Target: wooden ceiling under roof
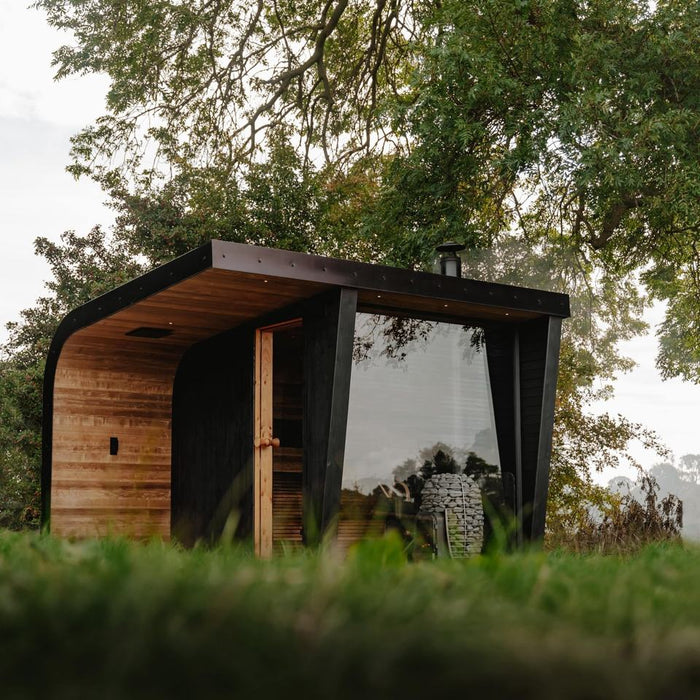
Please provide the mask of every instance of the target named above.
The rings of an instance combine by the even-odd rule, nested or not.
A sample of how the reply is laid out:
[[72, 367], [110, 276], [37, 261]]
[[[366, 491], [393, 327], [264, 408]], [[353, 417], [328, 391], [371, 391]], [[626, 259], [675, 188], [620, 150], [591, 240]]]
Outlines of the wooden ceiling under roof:
[[[91, 338], [96, 349], [101, 343], [106, 349], [117, 342], [121, 345], [181, 348], [185, 349], [198, 342], [246, 322], [320, 293], [329, 287], [318, 283], [274, 279], [268, 277], [209, 268], [93, 323], [73, 333], [68, 343], [79, 339], [83, 342]], [[165, 337], [154, 339], [126, 335], [141, 327], [165, 329], [172, 332]]]
[[[106, 348], [117, 340], [121, 346], [145, 347], [151, 342], [158, 347], [185, 348], [219, 333], [319, 294], [336, 285], [327, 283], [220, 269], [209, 268], [184, 280], [171, 285], [96, 321], [72, 334], [69, 343], [79, 340], [83, 344], [92, 339], [96, 351], [101, 345]], [[489, 306], [466, 299], [459, 300], [394, 291], [360, 289], [358, 298], [359, 308], [369, 311], [437, 316], [488, 321], [515, 322], [542, 316], [535, 311], [506, 307]], [[153, 339], [126, 335], [143, 327], [161, 329], [171, 332], [163, 338]]]

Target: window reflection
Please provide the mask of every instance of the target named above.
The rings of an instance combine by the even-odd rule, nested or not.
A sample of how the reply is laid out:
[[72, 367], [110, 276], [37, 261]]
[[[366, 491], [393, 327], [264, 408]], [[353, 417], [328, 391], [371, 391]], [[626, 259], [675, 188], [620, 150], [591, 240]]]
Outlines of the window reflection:
[[339, 526], [339, 542], [344, 546], [364, 536], [380, 535], [392, 526], [409, 540], [427, 537], [420, 527], [423, 486], [433, 477], [442, 474], [466, 474], [473, 481], [442, 479], [457, 499], [446, 508], [459, 510], [459, 518], [472, 518], [461, 505], [461, 495], [475, 481], [477, 492], [499, 508], [504, 500], [483, 335], [481, 330], [456, 324], [360, 313], [357, 317]]

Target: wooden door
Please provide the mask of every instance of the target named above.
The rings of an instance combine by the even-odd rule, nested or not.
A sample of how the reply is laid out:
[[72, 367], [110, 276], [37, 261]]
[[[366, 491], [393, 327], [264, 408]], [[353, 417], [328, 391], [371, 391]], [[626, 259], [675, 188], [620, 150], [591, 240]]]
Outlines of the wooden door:
[[303, 409], [303, 334], [300, 320], [258, 329], [256, 334], [255, 407], [254, 540], [256, 555], [269, 558], [274, 551], [285, 545], [293, 546], [302, 544], [302, 515]]

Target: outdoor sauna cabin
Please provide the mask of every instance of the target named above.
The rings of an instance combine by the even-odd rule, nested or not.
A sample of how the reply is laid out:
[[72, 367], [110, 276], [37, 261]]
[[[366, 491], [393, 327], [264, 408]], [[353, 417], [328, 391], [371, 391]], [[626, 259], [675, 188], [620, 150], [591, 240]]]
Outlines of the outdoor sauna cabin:
[[118, 535], [173, 538], [185, 544], [215, 540], [222, 532], [253, 541], [257, 552], [266, 556], [282, 543], [313, 543], [326, 532], [344, 545], [407, 518], [421, 521], [420, 504], [438, 497], [441, 483], [453, 495], [472, 494], [456, 502], [469, 520], [465, 504], [480, 492], [516, 516], [523, 540], [541, 537], [544, 528], [561, 323], [570, 314], [567, 295], [219, 241], [213, 241], [72, 311], [61, 324], [50, 348], [45, 375], [42, 490], [44, 526], [60, 536]]

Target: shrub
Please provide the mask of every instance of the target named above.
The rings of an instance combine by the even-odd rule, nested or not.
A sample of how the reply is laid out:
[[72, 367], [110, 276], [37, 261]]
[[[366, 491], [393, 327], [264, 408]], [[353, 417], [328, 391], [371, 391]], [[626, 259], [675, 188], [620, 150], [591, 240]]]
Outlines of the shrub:
[[683, 516], [683, 504], [679, 498], [671, 494], [660, 500], [658, 496], [659, 486], [655, 478], [650, 475], [643, 475], [640, 481], [641, 499], [636, 498], [631, 492], [614, 499], [601, 518], [589, 513], [583, 520], [575, 532], [569, 533], [562, 530], [548, 533], [547, 542], [550, 547], [557, 548], [561, 547], [581, 552], [593, 551], [614, 553], [633, 552], [652, 542], [680, 540]]

